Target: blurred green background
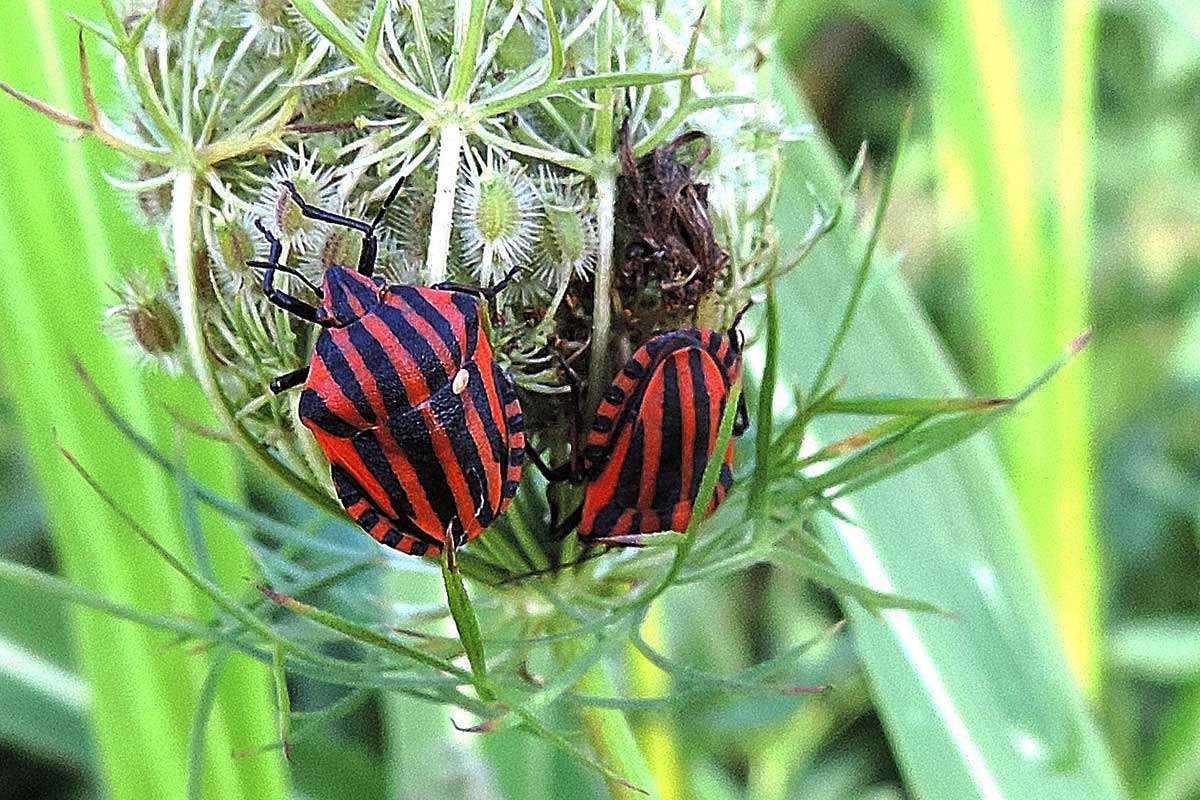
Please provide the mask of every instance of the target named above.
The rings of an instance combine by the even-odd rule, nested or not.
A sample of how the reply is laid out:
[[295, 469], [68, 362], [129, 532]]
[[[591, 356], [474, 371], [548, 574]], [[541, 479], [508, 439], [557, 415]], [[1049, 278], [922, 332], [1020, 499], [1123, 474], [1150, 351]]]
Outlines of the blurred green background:
[[[1076, 679], [1093, 708], [1130, 795], [1148, 800], [1200, 798], [1200, 274], [1200, 8], [1186, 0], [1003, 2], [960, 0], [784, 0], [776, 16], [779, 55], [814, 110], [819, 128], [847, 166], [864, 139], [872, 146], [868, 170], [885, 162], [907, 107], [915, 120], [885, 233], [881, 271], [898, 270], [913, 287], [968, 386], [979, 393], [1003, 393], [1022, 385], [1086, 326], [1095, 332], [1086, 356], [994, 432], [1019, 501], [1031, 551]], [[205, 609], [130, 539], [95, 527], [109, 520], [56, 453], [60, 443], [96, 465], [103, 483], [146, 512], [167, 543], [187, 541], [176, 520], [179, 500], [166, 477], [121, 460], [121, 439], [98, 421], [64, 354], [77, 354], [130, 415], [171, 451], [170, 408], [202, 414], [190, 390], [136, 368], [100, 327], [114, 269], [146, 268], [156, 256], [155, 244], [98, 176], [117, 162], [94, 143], [82, 143], [6, 97], [0, 102], [0, 523], [0, 557], [51, 571], [62, 568], [79, 582], [146, 606], [202, 615]], [[129, 715], [146, 713], [167, 729], [187, 730], [206, 675], [202, 658], [92, 613], [80, 614], [74, 639], [65, 608], [37, 593], [0, 580], [0, 797], [106, 797], [103, 784], [146, 787], [111, 791], [112, 796], [183, 797], [184, 751]], [[734, 696], [715, 706], [634, 718], [663, 798], [883, 798], [908, 796], [850, 642], [841, 636], [796, 681], [833, 683], [835, 690], [819, 698]], [[471, 738], [453, 735], [443, 710], [382, 699], [297, 746], [290, 777], [295, 797], [598, 797], [598, 783], [541, 744], [513, 733]], [[651, 631], [679, 660], [729, 672], [841, 617], [832, 598], [764, 567], [732, 582], [673, 591]], [[0, 79], [79, 112], [71, 12], [95, 17], [91, 2], [12, 2], [14, 20], [0, 31]], [[284, 781], [276, 753], [228, 759], [273, 739], [269, 685], [261, 668], [234, 660], [219, 681], [220, 707], [244, 709], [206, 756], [212, 797], [275, 797]], [[216, 487], [236, 487], [236, 466], [225, 450], [207, 444], [199, 477]], [[261, 508], [303, 514], [271, 485], [251, 481], [250, 496]], [[659, 675], [631, 656], [630, 683], [652, 695]], [[237, 580], [242, 565], [234, 548], [214, 554], [216, 570]], [[293, 686], [301, 707], [330, 701], [319, 686]], [[97, 680], [122, 702], [96, 709], [88, 686]], [[86, 545], [107, 537], [109, 564], [99, 564]], [[160, 685], [159, 696], [121, 691], [129, 686]], [[78, 659], [79, 648], [103, 649], [106, 658]], [[433, 584], [410, 598], [438, 597]]]

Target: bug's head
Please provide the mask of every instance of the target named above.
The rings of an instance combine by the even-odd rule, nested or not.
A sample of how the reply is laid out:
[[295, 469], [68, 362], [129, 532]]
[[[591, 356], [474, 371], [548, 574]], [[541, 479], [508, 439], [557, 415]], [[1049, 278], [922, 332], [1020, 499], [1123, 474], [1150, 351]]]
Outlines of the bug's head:
[[346, 267], [335, 265], [328, 268], [324, 275], [321, 300], [318, 310], [320, 316], [338, 327], [349, 325], [374, 309], [379, 303], [379, 284], [374, 280]]

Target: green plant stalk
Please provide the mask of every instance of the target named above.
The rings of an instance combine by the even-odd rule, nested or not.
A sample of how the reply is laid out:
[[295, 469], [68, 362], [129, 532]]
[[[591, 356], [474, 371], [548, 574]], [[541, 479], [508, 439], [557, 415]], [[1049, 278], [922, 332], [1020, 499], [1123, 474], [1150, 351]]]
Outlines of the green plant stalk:
[[[944, 196], [964, 198], [965, 235], [980, 333], [988, 346], [989, 389], [1018, 385], [1086, 324], [1086, 276], [1091, 253], [1092, 119], [1091, 100], [1094, 53], [1094, 10], [1092, 0], [1076, 0], [1036, 9], [1022, 3], [966, 3], [943, 0], [940, 12], [942, 35], [936, 101]], [[1034, 554], [1076, 675], [1089, 690], [1096, 687], [1100, 659], [1097, 599], [1100, 593], [1090, 482], [1092, 461], [1088, 418], [1086, 358], [1030, 402], [1028, 409], [1004, 425], [1001, 439]], [[1047, 70], [1045, 53], [1059, 54]]]
[[447, 280], [450, 239], [462, 149], [465, 143], [465, 134], [460, 124], [450, 122], [440, 129], [438, 149], [438, 166], [436, 176], [435, 191], [426, 261], [430, 285]]
[[[126, 414], [167, 450], [172, 440], [166, 405], [203, 418], [205, 405], [189, 386], [141, 372], [127, 354], [104, 334], [99, 324], [119, 268], [133, 266], [127, 259], [156, 259], [150, 236], [132, 229], [100, 177], [102, 169], [119, 172], [112, 154], [64, 140], [60, 129], [16, 103], [0, 105], [0, 140], [6, 153], [5, 182], [0, 198], [0, 252], [8, 269], [0, 303], [1, 367], [47, 506], [62, 570], [72, 580], [111, 599], [158, 612], [204, 618], [212, 610], [120, 524], [58, 454], [60, 443], [89, 465], [110, 489], [178, 552], [189, 547], [179, 516], [179, 501], [169, 477], [139, 457], [134, 446], [98, 418], [91, 398], [74, 377], [69, 360], [78, 356]], [[170, 638], [87, 612], [73, 615], [77, 665], [95, 697], [92, 723], [98, 743], [100, 777], [110, 798], [184, 797], [190, 721], [204, 682], [207, 659], [164, 647]], [[282, 769], [272, 759], [231, 760], [231, 751], [272, 738], [266, 674], [239, 661], [237, 674], [227, 676], [218, 689], [204, 762], [206, 796], [228, 798], [283, 797]], [[92, 2], [58, 3], [53, 16], [44, 3], [28, 2], [9, 7], [8, 41], [0, 41], [0, 75], [31, 93], [67, 108], [78, 95], [78, 76], [67, 77], [75, 58], [77, 29], [62, 12], [95, 13]], [[226, 493], [236, 492], [236, 467], [225, 447], [197, 442], [186, 453], [203, 481]], [[216, 573], [226, 583], [240, 580], [250, 566], [231, 531], [214, 526], [208, 543]], [[110, 89], [97, 79], [99, 92]]]
[[[615, 212], [616, 165], [613, 155], [613, 136], [615, 128], [615, 92], [609, 88], [596, 91], [596, 109], [594, 113], [594, 137], [593, 148], [596, 172], [593, 176], [596, 189], [597, 261], [594, 273], [594, 292], [592, 334], [589, 361], [587, 409], [598, 408], [601, 393], [609, 380], [608, 352], [612, 309], [611, 291]], [[605, 8], [596, 26], [594, 46], [597, 72], [607, 72], [611, 67], [614, 18], [616, 11], [611, 0], [601, 0]]]

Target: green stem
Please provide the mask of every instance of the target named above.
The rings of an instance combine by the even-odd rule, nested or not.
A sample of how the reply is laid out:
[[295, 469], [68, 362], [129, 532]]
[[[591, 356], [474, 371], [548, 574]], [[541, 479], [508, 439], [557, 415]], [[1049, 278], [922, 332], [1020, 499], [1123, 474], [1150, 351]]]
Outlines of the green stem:
[[609, 171], [595, 179], [596, 191], [596, 209], [598, 229], [598, 248], [594, 287], [593, 320], [589, 368], [588, 409], [593, 410], [598, 407], [601, 393], [607, 385], [610, 378], [608, 352], [611, 333], [611, 290], [613, 259], [615, 215], [615, 176]]
[[456, 8], [458, 15], [456, 35], [457, 56], [453, 68], [447, 98], [452, 102], [461, 103], [466, 101], [484, 36], [487, 3], [483, 0], [468, 0], [456, 3]]
[[373, 85], [391, 96], [400, 103], [423, 117], [427, 117], [438, 108], [438, 101], [415, 85], [394, 76], [380, 65], [366, 48], [366, 44], [340, 20], [333, 16], [323, 4], [319, 8], [315, 0], [291, 0], [297, 11], [334, 45], [338, 52], [357, 66]]
[[756, 453], [755, 468], [750, 489], [749, 509], [754, 509], [768, 483], [772, 461], [773, 423], [773, 406], [778, 377], [779, 329], [779, 310], [774, 281], [767, 282], [766, 312], [767, 336], [766, 359], [761, 378], [756, 418]]
[[[599, 406], [600, 394], [607, 385], [609, 378], [608, 350], [611, 331], [611, 287], [613, 260], [616, 181], [613, 153], [613, 137], [615, 126], [615, 90], [603, 87], [595, 92], [596, 108], [594, 119], [594, 159], [597, 170], [594, 176], [596, 191], [596, 209], [598, 233], [597, 261], [594, 276], [593, 318], [587, 403], [589, 410]], [[610, 0], [605, 0], [606, 8], [598, 23], [595, 38], [596, 72], [608, 72], [611, 68], [613, 44], [614, 8]]]
[[440, 134], [437, 175], [426, 262], [430, 285], [447, 280], [449, 248], [453, 219], [453, 212], [462, 150], [466, 137], [461, 126], [455, 123], [450, 123], [442, 127]]

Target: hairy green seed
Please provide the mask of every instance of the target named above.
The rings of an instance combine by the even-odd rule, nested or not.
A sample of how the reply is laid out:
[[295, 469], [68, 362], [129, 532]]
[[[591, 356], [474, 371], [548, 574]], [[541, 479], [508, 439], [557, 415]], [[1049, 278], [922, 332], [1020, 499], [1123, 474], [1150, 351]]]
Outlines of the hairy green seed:
[[575, 209], [556, 206], [545, 206], [544, 217], [539, 233], [538, 245], [541, 255], [545, 262], [555, 267], [573, 266], [582, 262], [589, 256], [592, 243], [589, 231], [580, 213]]
[[488, 243], [495, 243], [513, 235], [517, 232], [522, 219], [522, 210], [518, 199], [505, 175], [482, 179], [480, 186], [478, 206], [475, 218], [475, 222], [482, 240]]

